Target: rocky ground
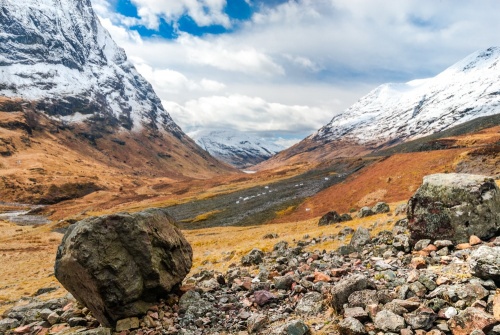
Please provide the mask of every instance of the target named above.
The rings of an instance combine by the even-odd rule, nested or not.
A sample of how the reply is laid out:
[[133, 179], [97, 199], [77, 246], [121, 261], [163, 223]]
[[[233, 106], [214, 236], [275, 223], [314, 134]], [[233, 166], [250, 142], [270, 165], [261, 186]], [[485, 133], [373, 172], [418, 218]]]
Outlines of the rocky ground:
[[0, 322], [0, 334], [103, 334], [115, 333], [123, 335], [166, 334], [327, 334], [455, 334], [500, 334], [500, 297], [495, 280], [499, 279], [500, 258], [486, 256], [499, 254], [500, 238], [485, 243], [473, 235], [468, 243], [455, 245], [447, 240], [420, 240], [411, 251], [406, 220], [399, 220], [392, 231], [383, 231], [371, 238], [368, 230], [361, 228], [354, 232], [346, 228], [341, 234], [323, 238], [351, 240], [336, 251], [327, 252], [319, 250], [312, 252], [303, 250], [321, 241], [305, 237], [294, 245], [278, 241], [272, 252], [253, 251], [231, 267], [226, 273], [200, 272], [186, 279], [180, 293], [170, 295], [140, 318], [130, 318], [119, 321], [114, 329], [102, 328], [87, 309], [80, 306], [71, 297], [45, 302], [35, 300], [19, 302], [18, 306], [6, 312]]

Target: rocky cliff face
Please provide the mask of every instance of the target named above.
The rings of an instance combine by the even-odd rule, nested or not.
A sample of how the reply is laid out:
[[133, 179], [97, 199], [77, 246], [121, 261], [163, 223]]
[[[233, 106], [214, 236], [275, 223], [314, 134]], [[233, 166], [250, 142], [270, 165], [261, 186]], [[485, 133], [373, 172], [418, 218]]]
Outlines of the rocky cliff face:
[[[152, 87], [136, 70], [128, 60], [124, 50], [117, 46], [108, 33], [101, 25], [92, 8], [90, 0], [28, 0], [22, 1], [0, 0], [0, 113], [5, 113], [2, 118], [12, 118], [15, 111], [18, 122], [26, 125], [16, 130], [16, 137], [42, 137], [49, 133], [51, 138], [66, 147], [52, 146], [48, 151], [64, 160], [72, 152], [76, 152], [80, 160], [89, 158], [107, 166], [142, 175], [178, 177], [205, 177], [234, 170], [216, 160], [194, 143], [175, 123], [162, 106]], [[34, 150], [36, 146], [17, 145], [16, 149], [7, 152], [14, 163], [25, 150]], [[3, 129], [0, 124], [0, 142], [10, 141], [12, 129]], [[44, 156], [36, 159], [30, 153], [31, 163], [47, 166]], [[18, 177], [21, 173], [16, 173], [8, 178]]]
[[0, 94], [9, 97], [14, 97], [35, 102], [37, 109], [44, 112], [55, 119], [67, 122], [106, 122], [114, 126], [132, 130], [140, 130], [145, 127], [155, 130], [162, 130], [182, 136], [182, 132], [163, 108], [159, 99], [148, 82], [139, 74], [128, 60], [124, 51], [118, 47], [96, 17], [89, 0], [50, 0], [44, 1], [28, 0], [20, 2], [8, 0], [0, 0]]

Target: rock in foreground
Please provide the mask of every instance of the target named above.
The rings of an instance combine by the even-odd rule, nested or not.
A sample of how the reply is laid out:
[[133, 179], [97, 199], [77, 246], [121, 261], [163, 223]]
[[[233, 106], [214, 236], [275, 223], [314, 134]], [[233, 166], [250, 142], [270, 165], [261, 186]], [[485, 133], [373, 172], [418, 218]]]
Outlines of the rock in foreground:
[[469, 241], [469, 236], [475, 235], [484, 240], [496, 235], [500, 227], [500, 190], [493, 179], [485, 176], [464, 174], [435, 174], [424, 177], [423, 184], [409, 201], [408, 208], [409, 227], [411, 234], [411, 244], [422, 239], [434, 239], [438, 237], [458, 243], [464, 243]]
[[70, 227], [64, 237], [57, 253], [55, 268], [55, 275], [65, 288], [90, 309], [102, 325], [114, 326], [117, 320], [145, 313], [150, 305], [157, 301], [181, 282], [190, 270], [192, 263], [192, 250], [171, 217], [163, 211], [156, 209], [132, 214], [123, 213], [86, 219]]

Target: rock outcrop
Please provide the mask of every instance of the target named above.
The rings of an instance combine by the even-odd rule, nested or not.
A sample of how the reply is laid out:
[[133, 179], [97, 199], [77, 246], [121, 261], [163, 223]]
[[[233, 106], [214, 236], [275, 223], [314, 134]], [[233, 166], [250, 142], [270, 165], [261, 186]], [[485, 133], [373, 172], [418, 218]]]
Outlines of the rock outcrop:
[[318, 223], [318, 226], [322, 226], [331, 225], [331, 224], [344, 222], [353, 220], [352, 219], [352, 218], [349, 214], [345, 213], [341, 215], [339, 214], [335, 211], [330, 211], [321, 217]]
[[157, 302], [180, 283], [190, 270], [192, 262], [192, 249], [170, 216], [162, 210], [155, 209], [133, 214], [122, 213], [86, 219], [81, 221], [70, 227], [66, 233], [58, 250], [55, 265], [55, 276], [74, 297], [88, 307], [101, 324], [108, 326], [114, 326], [118, 320], [145, 313], [151, 305]]
[[450, 240], [456, 243], [467, 243], [471, 235], [475, 235], [484, 240], [493, 237], [500, 230], [500, 190], [492, 178], [478, 175], [460, 174], [435, 174], [424, 177], [423, 184], [409, 201], [407, 211], [412, 244], [421, 239], [433, 239], [440, 238]]

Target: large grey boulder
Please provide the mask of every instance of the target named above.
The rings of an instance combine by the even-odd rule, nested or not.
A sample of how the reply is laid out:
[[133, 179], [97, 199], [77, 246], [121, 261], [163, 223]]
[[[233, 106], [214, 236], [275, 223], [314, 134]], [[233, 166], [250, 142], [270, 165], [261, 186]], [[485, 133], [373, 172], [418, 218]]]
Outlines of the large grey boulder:
[[454, 174], [435, 174], [424, 177], [423, 184], [409, 201], [407, 212], [412, 245], [422, 239], [446, 239], [458, 243], [468, 242], [471, 235], [475, 235], [483, 239], [488, 239], [494, 236], [500, 229], [500, 190], [493, 179], [485, 176], [453, 173]]
[[482, 246], [473, 251], [470, 257], [469, 261], [471, 273], [476, 276], [483, 279], [493, 279], [496, 283], [500, 283], [500, 247], [494, 247]]
[[149, 307], [177, 286], [189, 272], [192, 264], [192, 249], [176, 225], [175, 220], [162, 210], [154, 209], [132, 214], [122, 213], [85, 219], [75, 224], [68, 229], [57, 252], [55, 267], [55, 275], [64, 287], [78, 300], [91, 310], [98, 321], [106, 327], [115, 326], [117, 320], [145, 313]]

